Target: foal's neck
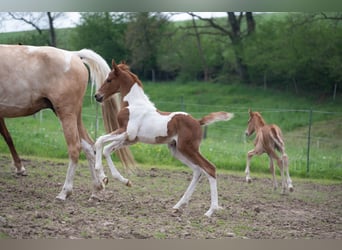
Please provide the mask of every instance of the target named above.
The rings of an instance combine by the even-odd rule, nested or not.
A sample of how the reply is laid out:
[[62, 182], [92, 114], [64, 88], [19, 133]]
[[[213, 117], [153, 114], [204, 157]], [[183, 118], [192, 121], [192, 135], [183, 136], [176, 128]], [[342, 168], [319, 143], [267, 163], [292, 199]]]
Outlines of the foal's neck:
[[124, 102], [127, 102], [127, 105], [130, 106], [136, 105], [147, 106], [153, 106], [154, 108], [154, 105], [149, 99], [147, 95], [145, 94], [143, 89], [140, 84], [136, 83], [134, 83], [130, 88], [125, 95], [122, 92], [122, 97]]

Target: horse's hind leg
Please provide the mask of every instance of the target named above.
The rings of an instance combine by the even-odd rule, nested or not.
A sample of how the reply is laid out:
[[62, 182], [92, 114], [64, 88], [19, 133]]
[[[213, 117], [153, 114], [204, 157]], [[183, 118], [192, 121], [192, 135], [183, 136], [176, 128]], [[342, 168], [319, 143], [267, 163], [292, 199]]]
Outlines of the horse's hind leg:
[[188, 203], [194, 191], [201, 176], [202, 171], [199, 167], [195, 165], [190, 161], [182, 154], [177, 150], [175, 146], [169, 144], [169, 148], [171, 153], [175, 158], [179, 160], [184, 164], [190, 167], [193, 171], [193, 176], [191, 181], [188, 187], [182, 197], [173, 208], [176, 212], [177, 211], [181, 208], [180, 207]]
[[290, 192], [293, 192], [294, 190], [293, 186], [292, 181], [289, 174], [288, 157], [286, 153], [285, 152], [282, 156], [282, 161], [284, 168], [286, 171], [286, 179], [287, 179], [286, 181], [287, 187]]
[[25, 176], [27, 175], [26, 170], [23, 165], [20, 159], [14, 146], [14, 144], [10, 134], [7, 128], [5, 123], [4, 118], [0, 117], [0, 132], [1, 134], [4, 138], [10, 150], [14, 164], [14, 165], [16, 169], [16, 174], [19, 175]]
[[168, 145], [173, 155], [183, 163], [189, 166], [193, 171], [193, 178], [184, 194], [177, 204], [173, 208], [177, 210], [184, 204], [188, 203], [189, 200], [193, 193], [200, 178], [202, 171], [204, 171], [208, 178], [210, 187], [211, 197], [211, 204], [209, 210], [205, 214], [205, 216], [209, 217], [213, 214], [215, 210], [222, 209], [218, 204], [217, 182], [216, 177], [216, 171], [215, 167], [200, 154], [197, 150], [189, 148], [185, 149], [180, 148], [176, 148], [176, 146]]
[[278, 185], [275, 174], [275, 171], [273, 159], [269, 154], [269, 166], [271, 174], [272, 174], [273, 188], [275, 190], [277, 189]]

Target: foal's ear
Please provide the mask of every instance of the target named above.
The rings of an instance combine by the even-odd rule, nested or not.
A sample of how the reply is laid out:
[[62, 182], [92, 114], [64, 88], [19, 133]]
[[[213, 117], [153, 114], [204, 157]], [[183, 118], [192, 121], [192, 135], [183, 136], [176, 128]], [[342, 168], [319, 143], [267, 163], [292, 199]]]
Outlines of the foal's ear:
[[119, 69], [114, 59], [112, 59], [112, 69], [113, 69], [115, 74], [118, 75], [119, 71]]

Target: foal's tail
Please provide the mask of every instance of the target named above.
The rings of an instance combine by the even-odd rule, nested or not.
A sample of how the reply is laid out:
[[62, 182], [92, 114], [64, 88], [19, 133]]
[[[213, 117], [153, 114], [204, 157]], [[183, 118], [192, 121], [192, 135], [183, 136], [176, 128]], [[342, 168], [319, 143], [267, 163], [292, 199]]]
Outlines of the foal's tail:
[[214, 112], [207, 115], [200, 119], [199, 122], [201, 126], [208, 125], [218, 121], [227, 121], [233, 118], [235, 114], [226, 112], [220, 111], [222, 112]]
[[[90, 72], [90, 79], [92, 83], [92, 87], [91, 96], [93, 95], [94, 84], [96, 87], [96, 89], [99, 89], [106, 79], [110, 71], [110, 69], [106, 61], [98, 54], [91, 50], [87, 49], [82, 49], [82, 50], [72, 52], [81, 58], [82, 61], [87, 65]], [[114, 95], [112, 97], [105, 101], [102, 106], [102, 114], [104, 122], [104, 126], [107, 133], [110, 133], [118, 128], [117, 115], [120, 109], [120, 101], [119, 103]], [[123, 148], [116, 151], [116, 152], [125, 168], [127, 169], [134, 168], [136, 165], [134, 158], [129, 148]]]

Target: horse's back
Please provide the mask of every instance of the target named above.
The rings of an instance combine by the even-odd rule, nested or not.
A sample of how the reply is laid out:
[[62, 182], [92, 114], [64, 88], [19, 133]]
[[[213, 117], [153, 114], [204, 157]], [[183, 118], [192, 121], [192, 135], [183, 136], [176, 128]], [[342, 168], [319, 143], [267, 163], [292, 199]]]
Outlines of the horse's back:
[[[71, 52], [53, 47], [42, 47], [18, 45], [0, 45], [0, 55], [2, 59], [0, 62], [0, 116], [5, 117], [14, 117], [28, 115], [36, 112], [43, 108], [51, 107], [55, 103], [60, 102], [69, 95], [74, 98], [68, 99], [77, 99], [77, 93], [83, 97], [87, 85], [88, 73], [86, 68], [80, 59]], [[82, 102], [78, 101], [73, 104], [78, 105]]]
[[269, 146], [267, 145], [274, 145], [275, 149], [279, 150], [280, 152], [282, 147], [283, 149], [284, 145], [283, 136], [280, 127], [274, 124], [268, 124], [263, 127], [262, 130], [263, 143], [266, 148]]

